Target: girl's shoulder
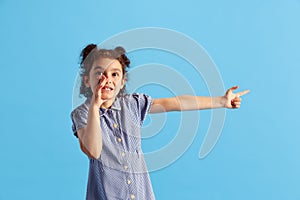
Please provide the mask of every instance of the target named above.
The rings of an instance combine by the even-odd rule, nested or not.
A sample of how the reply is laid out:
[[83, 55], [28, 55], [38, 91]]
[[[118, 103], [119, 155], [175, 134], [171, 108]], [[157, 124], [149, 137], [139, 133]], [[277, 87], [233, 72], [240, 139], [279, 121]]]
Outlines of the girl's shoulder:
[[122, 102], [137, 102], [152, 101], [152, 97], [146, 94], [142, 93], [132, 93], [130, 94], [124, 94], [123, 96], [119, 97], [119, 100]]
[[86, 113], [87, 115], [90, 103], [90, 99], [86, 99], [85, 102], [80, 105], [74, 109], [72, 110], [71, 115], [72, 116], [73, 116], [77, 113]]
[[148, 98], [152, 98], [148, 95], [143, 93], [132, 93], [128, 94], [125, 94], [119, 98], [129, 99], [133, 99]]
[[117, 100], [115, 104], [120, 106], [121, 107], [136, 108], [136, 107], [141, 108], [137, 110], [139, 110], [143, 108], [151, 106], [152, 102], [152, 97], [146, 94], [142, 93], [134, 93], [130, 94], [126, 94], [119, 98]]

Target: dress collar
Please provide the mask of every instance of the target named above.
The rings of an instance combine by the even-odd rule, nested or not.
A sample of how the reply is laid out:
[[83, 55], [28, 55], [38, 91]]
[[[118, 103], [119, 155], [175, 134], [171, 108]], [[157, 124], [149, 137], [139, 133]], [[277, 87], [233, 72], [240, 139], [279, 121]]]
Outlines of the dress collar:
[[116, 110], [121, 110], [120, 99], [121, 98], [117, 97], [116, 98], [114, 102], [111, 107], [111, 109]]
[[[112, 105], [109, 109], [99, 108], [101, 110], [110, 110], [108, 109], [117, 110], [121, 110], [120, 99], [121, 98], [117, 97], [116, 98]], [[91, 102], [91, 98], [87, 98], [85, 102], [85, 103], [89, 108], [89, 106]]]

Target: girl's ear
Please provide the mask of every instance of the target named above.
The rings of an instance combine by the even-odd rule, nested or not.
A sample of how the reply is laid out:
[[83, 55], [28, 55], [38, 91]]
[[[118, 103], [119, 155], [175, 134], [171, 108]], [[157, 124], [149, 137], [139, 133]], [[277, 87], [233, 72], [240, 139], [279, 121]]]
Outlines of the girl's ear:
[[90, 87], [88, 76], [85, 75], [81, 78], [83, 78], [83, 82], [86, 87]]
[[122, 90], [125, 85], [127, 80], [125, 76], [122, 80], [121, 84], [121, 88]]

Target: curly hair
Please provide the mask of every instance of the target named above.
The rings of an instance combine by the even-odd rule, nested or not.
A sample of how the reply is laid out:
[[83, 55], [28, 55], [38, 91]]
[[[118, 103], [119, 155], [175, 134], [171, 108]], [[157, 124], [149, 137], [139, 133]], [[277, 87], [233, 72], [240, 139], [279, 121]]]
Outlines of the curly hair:
[[[98, 48], [96, 44], [89, 44], [81, 51], [80, 58], [81, 59], [80, 64], [80, 74], [81, 78], [80, 95], [84, 95], [85, 97], [89, 98], [93, 95], [91, 88], [85, 86], [83, 77], [85, 76], [89, 76], [89, 74], [95, 60], [99, 58], [107, 58], [114, 59], [118, 60], [122, 67], [122, 71], [123, 77], [126, 77], [127, 73], [126, 69], [130, 66], [130, 61], [126, 55], [126, 52], [124, 48], [119, 46], [113, 49], [104, 49]], [[125, 91], [125, 85], [120, 91], [118, 95], [119, 96], [120, 96], [124, 95]]]

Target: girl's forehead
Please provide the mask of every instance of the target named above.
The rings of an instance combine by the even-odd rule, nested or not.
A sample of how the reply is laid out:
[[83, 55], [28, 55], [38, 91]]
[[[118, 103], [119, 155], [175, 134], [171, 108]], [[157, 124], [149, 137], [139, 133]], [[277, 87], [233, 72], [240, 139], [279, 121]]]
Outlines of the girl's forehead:
[[122, 70], [122, 66], [119, 62], [118, 60], [109, 58], [99, 58], [98, 59], [97, 58], [93, 64], [92, 70], [93, 69], [102, 69], [104, 71], [112, 69], [118, 69]]

